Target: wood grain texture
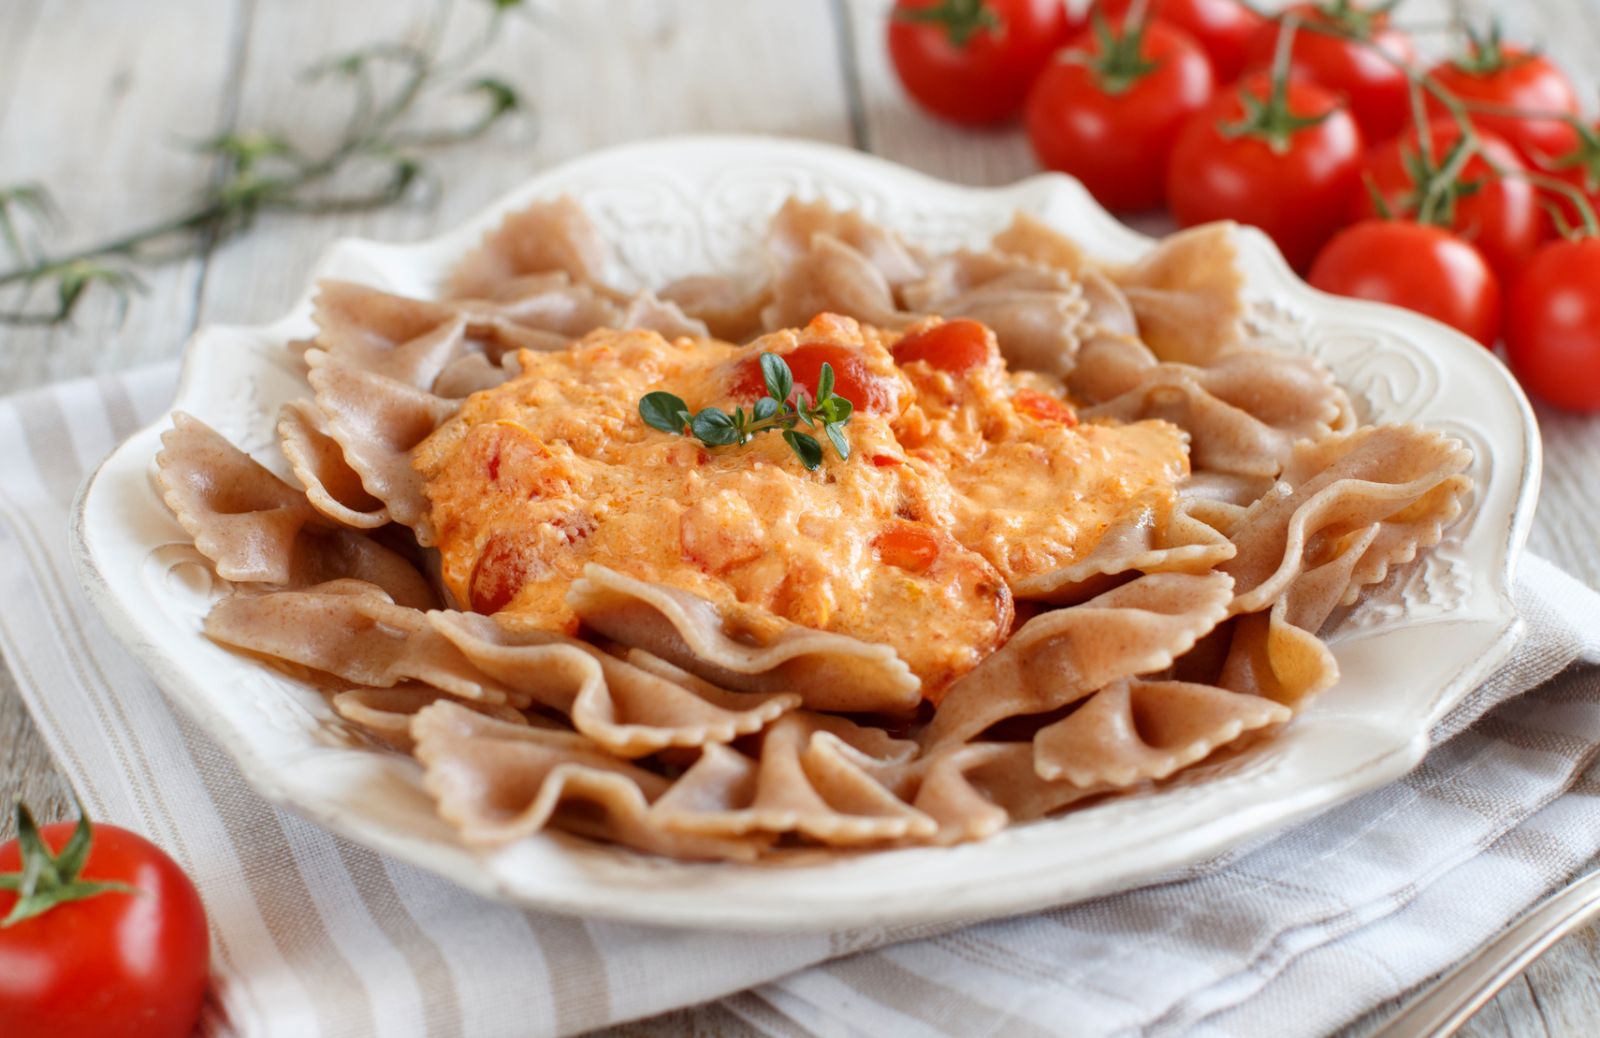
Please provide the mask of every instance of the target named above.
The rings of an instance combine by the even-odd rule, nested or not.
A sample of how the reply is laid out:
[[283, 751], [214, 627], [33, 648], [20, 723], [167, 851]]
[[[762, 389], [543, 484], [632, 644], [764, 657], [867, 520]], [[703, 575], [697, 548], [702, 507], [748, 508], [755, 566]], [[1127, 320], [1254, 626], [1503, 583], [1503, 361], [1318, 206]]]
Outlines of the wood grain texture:
[[[444, 157], [436, 167], [446, 189], [438, 203], [337, 218], [268, 217], [246, 238], [148, 275], [149, 290], [122, 324], [105, 298], [90, 302], [72, 329], [0, 333], [0, 389], [9, 390], [174, 355], [198, 321], [251, 322], [276, 317], [299, 292], [313, 258], [336, 236], [414, 239], [450, 226], [541, 168], [596, 148], [654, 135], [688, 132], [773, 132], [854, 145], [947, 179], [978, 185], [1006, 183], [1037, 169], [1018, 128], [975, 134], [950, 128], [918, 112], [899, 90], [881, 44], [890, 0], [546, 0], [538, 20], [513, 20], [496, 45], [492, 64], [538, 105], [530, 116], [469, 151]], [[335, 92], [298, 82], [296, 73], [310, 58], [383, 38], [418, 34], [435, 0], [3, 0], [0, 4], [0, 184], [34, 179], [49, 184], [74, 218], [66, 245], [177, 208], [214, 174], [213, 165], [176, 145], [235, 123], [327, 137], [343, 114]], [[1590, 929], [1563, 942], [1485, 1009], [1462, 1033], [1478, 1038], [1553, 1038], [1594, 1033], [1600, 1010], [1600, 930]], [[1549, 451], [1545, 491], [1532, 547], [1600, 587], [1600, 551], [1590, 530], [1600, 507], [1600, 423], [1540, 411]], [[25, 797], [43, 818], [69, 813], [69, 794], [5, 674], [0, 676], [0, 807]], [[1593, 92], [1600, 35], [1600, 0], [1537, 0], [1494, 4], [1515, 32], [1538, 39]], [[727, 1010], [713, 1007], [618, 1029], [617, 1035], [743, 1035], [750, 1029]], [[1449, 11], [1447, 0], [1406, 0], [1406, 19], [1429, 22]], [[451, 39], [463, 40], [480, 6], [458, 3]], [[1382, 1008], [1347, 1033], [1362, 1034], [1386, 1013]]]

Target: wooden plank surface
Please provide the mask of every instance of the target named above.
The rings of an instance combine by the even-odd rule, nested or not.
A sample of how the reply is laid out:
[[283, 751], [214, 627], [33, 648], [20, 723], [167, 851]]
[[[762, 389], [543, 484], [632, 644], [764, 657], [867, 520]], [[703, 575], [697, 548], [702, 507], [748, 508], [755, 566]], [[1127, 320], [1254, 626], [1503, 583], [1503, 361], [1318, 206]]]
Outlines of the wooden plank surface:
[[[998, 185], [1037, 168], [1018, 129], [972, 134], [941, 125], [912, 108], [897, 88], [882, 47], [886, 0], [547, 0], [536, 20], [513, 19], [496, 44], [493, 64], [536, 103], [537, 112], [437, 166], [446, 190], [438, 205], [332, 218], [269, 217], [248, 238], [148, 275], [149, 290], [122, 324], [107, 299], [94, 300], [70, 330], [0, 331], [0, 388], [6, 391], [173, 355], [199, 321], [250, 322], [274, 317], [299, 293], [310, 261], [335, 236], [411, 239], [448, 227], [540, 168], [611, 143], [678, 132], [766, 132], [852, 144], [959, 183]], [[301, 132], [330, 129], [339, 114], [326, 95], [296, 81], [295, 71], [313, 56], [419, 30], [437, 5], [433, 0], [150, 0], [7, 0], [0, 4], [0, 184], [33, 179], [49, 184], [73, 218], [67, 244], [125, 226], [132, 214], [150, 215], [182, 205], [213, 173], [210, 163], [173, 145], [234, 124]], [[1465, 1035], [1520, 1038], [1590, 1034], [1600, 1016], [1600, 931], [1591, 929], [1562, 943], [1470, 1023]], [[0, 674], [0, 800], [27, 799], [44, 818], [68, 813], [66, 786], [20, 704], [9, 674]], [[1546, 42], [1551, 53], [1594, 87], [1592, 57], [1600, 43], [1600, 0], [1539, 0], [1500, 7], [1514, 29]], [[1600, 587], [1600, 552], [1558, 521], [1541, 523], [1534, 546], [1568, 559], [1584, 578]], [[727, 1014], [681, 1013], [637, 1033], [741, 1034]], [[1447, 9], [1442, 0], [1408, 0], [1408, 17], [1422, 19]], [[453, 39], [460, 39], [481, 5], [458, 4]], [[1580, 478], [1564, 490], [1578, 507], [1588, 491]], [[1552, 426], [1573, 420], [1541, 415]]]

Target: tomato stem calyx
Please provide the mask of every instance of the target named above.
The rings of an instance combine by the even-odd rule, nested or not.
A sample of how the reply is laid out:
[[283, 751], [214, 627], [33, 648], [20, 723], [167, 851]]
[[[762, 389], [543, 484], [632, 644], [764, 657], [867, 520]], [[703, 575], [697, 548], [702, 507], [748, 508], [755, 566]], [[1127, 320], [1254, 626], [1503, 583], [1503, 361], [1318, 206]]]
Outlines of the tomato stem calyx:
[[1217, 130], [1222, 137], [1231, 139], [1246, 136], [1257, 137], [1265, 141], [1274, 154], [1282, 155], [1290, 149], [1292, 136], [1302, 130], [1317, 126], [1333, 115], [1334, 108], [1312, 116], [1295, 115], [1289, 103], [1290, 58], [1294, 35], [1300, 23], [1293, 15], [1282, 21], [1271, 72], [1268, 93], [1265, 99], [1257, 97], [1247, 84], [1240, 85], [1238, 96], [1245, 115], [1237, 121], [1220, 123]]
[[1492, 19], [1486, 31], [1481, 32], [1469, 26], [1463, 27], [1469, 42], [1468, 52], [1455, 58], [1451, 64], [1463, 73], [1479, 77], [1488, 77], [1531, 60], [1537, 56], [1534, 51], [1513, 54], [1506, 51], [1499, 19]]
[[897, 9], [891, 16], [897, 20], [909, 23], [932, 24], [942, 26], [952, 47], [962, 49], [979, 31], [987, 31], [997, 36], [1004, 33], [1004, 23], [984, 0], [941, 0], [941, 2], [923, 8]]
[[1126, 18], [1120, 27], [1114, 28], [1096, 6], [1091, 21], [1098, 52], [1083, 59], [1104, 93], [1114, 96], [1127, 92], [1143, 77], [1159, 67], [1159, 62], [1147, 61], [1142, 54], [1146, 21], [1142, 18]]
[[87, 860], [92, 840], [92, 827], [87, 814], [79, 803], [79, 822], [70, 839], [58, 854], [52, 854], [27, 807], [19, 802], [16, 809], [17, 829], [22, 868], [20, 872], [0, 874], [0, 890], [16, 891], [19, 896], [11, 911], [0, 923], [3, 929], [44, 913], [61, 904], [108, 893], [139, 893], [138, 889], [124, 883], [81, 880], [79, 876]]
[[1391, 0], [1372, 6], [1358, 6], [1351, 0], [1331, 0], [1331, 2], [1317, 4], [1315, 8], [1318, 16], [1328, 24], [1343, 31], [1356, 40], [1369, 41], [1386, 24], [1388, 17], [1400, 1]]

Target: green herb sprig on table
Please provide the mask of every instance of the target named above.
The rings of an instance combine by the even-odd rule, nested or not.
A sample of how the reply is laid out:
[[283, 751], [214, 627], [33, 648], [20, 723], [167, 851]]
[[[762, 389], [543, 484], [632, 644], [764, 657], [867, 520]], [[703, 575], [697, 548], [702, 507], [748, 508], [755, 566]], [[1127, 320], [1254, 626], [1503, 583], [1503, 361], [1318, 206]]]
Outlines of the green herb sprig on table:
[[758, 359], [768, 396], [757, 400], [748, 412], [742, 406], [729, 413], [718, 407], [707, 407], [694, 414], [679, 396], [658, 390], [641, 397], [638, 408], [642, 420], [653, 428], [675, 435], [690, 435], [708, 446], [744, 445], [757, 434], [780, 429], [782, 437], [807, 469], [819, 469], [825, 453], [817, 437], [799, 430], [800, 424], [824, 434], [841, 460], [849, 459], [850, 446], [844, 430], [854, 410], [851, 401], [834, 393], [835, 374], [830, 364], [824, 363], [820, 368], [814, 399], [808, 402], [803, 392], [796, 392], [792, 372], [780, 355], [763, 352]]
[[[315, 150], [274, 132], [232, 129], [192, 146], [219, 163], [211, 185], [186, 211], [66, 254], [52, 253], [37, 240], [64, 221], [46, 186], [36, 184], [0, 185], [0, 261], [9, 256], [11, 268], [0, 267], [0, 285], [12, 298], [0, 302], [0, 325], [53, 325], [68, 322], [92, 285], [115, 294], [123, 311], [143, 284], [131, 268], [207, 253], [223, 241], [247, 231], [263, 212], [322, 214], [371, 210], [401, 202], [429, 184], [426, 154], [477, 140], [523, 105], [517, 91], [503, 80], [476, 71], [508, 14], [525, 0], [488, 0], [484, 27], [464, 49], [446, 55], [442, 43], [450, 5], [443, 2], [419, 42], [381, 42], [317, 62], [303, 72], [307, 81], [338, 80], [350, 90], [350, 113], [335, 143]], [[458, 123], [440, 126], [415, 125], [419, 103], [449, 92], [470, 96], [478, 103], [476, 113]], [[41, 289], [53, 298], [47, 305], [30, 305]]]

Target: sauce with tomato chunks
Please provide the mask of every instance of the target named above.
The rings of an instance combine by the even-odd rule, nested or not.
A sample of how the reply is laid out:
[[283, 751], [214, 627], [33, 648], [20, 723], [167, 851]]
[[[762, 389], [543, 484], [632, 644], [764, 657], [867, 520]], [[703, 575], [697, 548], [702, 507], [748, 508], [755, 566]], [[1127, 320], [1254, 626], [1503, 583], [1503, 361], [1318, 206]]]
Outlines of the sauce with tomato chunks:
[[[1008, 372], [988, 330], [974, 321], [927, 322], [898, 337], [825, 313], [803, 329], [776, 332], [742, 348], [710, 339], [667, 341], [652, 331], [595, 332], [562, 352], [520, 354], [521, 375], [473, 396], [413, 454], [430, 500], [444, 585], [456, 601], [514, 628], [577, 631], [565, 592], [591, 561], [703, 596], [718, 606], [730, 628], [760, 640], [794, 623], [893, 646], [933, 698], [1007, 639], [1017, 617], [1011, 589], [1015, 580], [1072, 564], [1118, 521], [1134, 515], [1165, 515], [1188, 468], [1184, 435], [1166, 422], [1079, 425], [1059, 384], [1037, 375]], [[678, 395], [690, 408], [747, 406], [767, 394], [757, 358], [766, 351], [784, 357], [799, 392], [813, 398], [824, 362], [834, 371], [834, 392], [853, 403], [847, 460], [828, 450], [820, 467], [809, 471], [778, 435], [758, 434], [744, 445], [713, 447], [645, 425], [638, 412], [639, 398], [657, 389]]]

